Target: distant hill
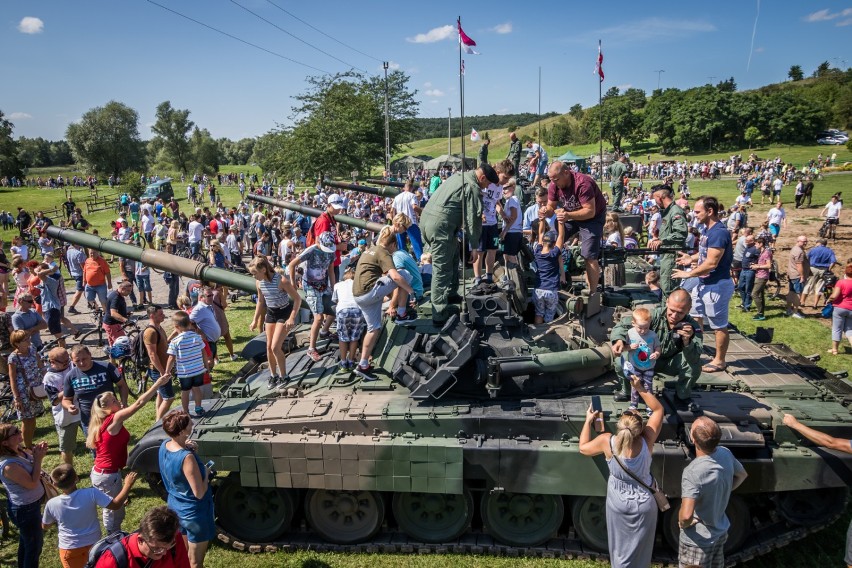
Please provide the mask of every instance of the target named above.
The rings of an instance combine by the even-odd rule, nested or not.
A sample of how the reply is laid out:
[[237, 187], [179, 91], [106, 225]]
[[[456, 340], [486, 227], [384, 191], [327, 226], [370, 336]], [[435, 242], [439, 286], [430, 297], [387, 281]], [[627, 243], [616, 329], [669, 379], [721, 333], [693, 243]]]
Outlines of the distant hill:
[[[480, 116], [465, 116], [464, 121], [467, 132], [474, 127], [483, 137], [486, 131], [497, 129], [507, 129], [512, 126], [520, 127], [535, 123], [540, 117], [534, 113], [522, 113], [520, 114], [495, 114]], [[446, 117], [442, 118], [416, 118], [415, 123], [414, 136], [405, 142], [434, 138], [446, 138], [448, 126]], [[460, 123], [460, 117], [452, 117], [450, 128], [454, 136], [459, 134]], [[549, 112], [541, 115], [542, 119], [558, 116], [556, 112]]]

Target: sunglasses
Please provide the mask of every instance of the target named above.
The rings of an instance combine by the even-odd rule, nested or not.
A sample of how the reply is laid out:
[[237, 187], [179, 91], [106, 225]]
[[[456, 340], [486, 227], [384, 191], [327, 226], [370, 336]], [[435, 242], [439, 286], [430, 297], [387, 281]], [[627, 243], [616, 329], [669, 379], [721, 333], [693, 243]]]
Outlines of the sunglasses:
[[154, 555], [161, 555], [175, 547], [177, 541], [173, 541], [170, 545], [163, 547], [153, 547], [150, 543], [148, 544], [149, 552]]

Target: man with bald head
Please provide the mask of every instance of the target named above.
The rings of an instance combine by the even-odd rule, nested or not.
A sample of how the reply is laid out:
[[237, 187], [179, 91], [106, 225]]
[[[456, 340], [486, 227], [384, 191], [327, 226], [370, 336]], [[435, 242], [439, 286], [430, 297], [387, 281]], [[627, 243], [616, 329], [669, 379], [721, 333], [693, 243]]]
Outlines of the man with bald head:
[[[656, 307], [651, 314], [650, 329], [655, 332], [660, 342], [660, 354], [655, 366], [655, 372], [677, 377], [676, 401], [694, 412], [699, 409], [691, 400], [691, 391], [701, 374], [700, 358], [703, 346], [703, 336], [701, 328], [689, 314], [692, 304], [691, 295], [683, 289], [679, 288], [670, 293], [665, 305]], [[628, 333], [632, 326], [632, 316], [625, 316], [613, 329], [610, 336], [613, 354], [620, 357], [628, 343]], [[615, 365], [616, 371], [621, 381], [621, 388], [614, 393], [615, 400], [622, 403], [630, 399], [630, 379], [624, 376], [621, 365]]]
[[691, 426], [690, 432], [695, 445], [696, 457], [685, 468], [682, 476], [681, 505], [678, 516], [680, 531], [678, 556], [680, 566], [691, 566], [724, 567], [724, 548], [730, 523], [725, 513], [731, 493], [747, 478], [747, 473], [742, 465], [727, 448], [719, 445], [722, 433], [718, 425], [709, 418], [703, 416], [696, 419]]
[[590, 293], [597, 290], [600, 277], [600, 266], [598, 260], [606, 212], [606, 201], [596, 182], [590, 176], [573, 171], [561, 161], [555, 161], [550, 166], [548, 171], [551, 182], [548, 187], [548, 204], [544, 211], [545, 217], [555, 213], [558, 222], [565, 224], [565, 235], [566, 241], [575, 234], [579, 234], [581, 254], [585, 261], [586, 275]]

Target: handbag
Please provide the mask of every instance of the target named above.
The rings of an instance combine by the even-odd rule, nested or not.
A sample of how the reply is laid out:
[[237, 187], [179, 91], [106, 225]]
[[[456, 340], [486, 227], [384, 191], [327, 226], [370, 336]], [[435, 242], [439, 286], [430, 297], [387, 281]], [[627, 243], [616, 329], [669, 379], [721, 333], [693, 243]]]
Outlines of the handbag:
[[828, 301], [824, 307], [821, 312], [821, 317], [824, 318], [832, 318], [833, 314], [833, 305], [831, 301]]
[[40, 472], [40, 481], [45, 491], [43, 502], [46, 502], [55, 497], [61, 494], [61, 492], [56, 486], [53, 482], [49, 474], [42, 469]]
[[[37, 400], [42, 401], [48, 398], [48, 394], [42, 382], [29, 387], [29, 393], [30, 397]], [[21, 364], [20, 368], [23, 375], [24, 381], [25, 383], [29, 383], [29, 378], [27, 374], [23, 364]]]
[[610, 438], [610, 446], [613, 457], [622, 469], [633, 479], [652, 494], [655, 501], [660, 512], [664, 512], [672, 508], [666, 495], [660, 490], [656, 481], [652, 475], [652, 482], [650, 486], [644, 482], [628, 468], [621, 461], [612, 447], [612, 443]]

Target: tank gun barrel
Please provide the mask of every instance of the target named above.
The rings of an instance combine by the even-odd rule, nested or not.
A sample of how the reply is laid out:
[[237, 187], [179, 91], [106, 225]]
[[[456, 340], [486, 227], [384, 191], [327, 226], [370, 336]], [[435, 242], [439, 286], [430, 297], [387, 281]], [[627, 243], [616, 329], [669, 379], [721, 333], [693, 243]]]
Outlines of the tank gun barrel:
[[373, 187], [336, 181], [325, 179], [322, 184], [335, 188], [368, 193], [388, 198], [393, 198], [400, 194], [400, 190], [393, 187]]
[[392, 181], [377, 179], [366, 179], [367, 183], [377, 185], [398, 188], [402, 188], [405, 186], [405, 182], [397, 181]]
[[496, 358], [489, 360], [489, 366], [498, 372], [501, 378], [513, 377], [523, 375], [534, 375], [544, 373], [561, 373], [599, 367], [604, 370], [612, 364], [613, 354], [608, 343], [594, 348], [587, 348], [551, 353], [542, 353], [534, 355]]
[[205, 263], [181, 257], [164, 252], [150, 249], [143, 249], [136, 246], [89, 234], [72, 229], [61, 228], [52, 224], [46, 230], [47, 235], [61, 241], [75, 244], [91, 249], [140, 262], [147, 266], [203, 281], [218, 283], [233, 289], [237, 289], [252, 293], [256, 292], [256, 283], [253, 277], [210, 266]]
[[641, 248], [627, 249], [620, 247], [603, 247], [601, 250], [601, 258], [605, 264], [610, 263], [623, 262], [627, 257], [632, 256], [652, 255], [675, 254], [682, 252], [687, 252], [688, 249], [676, 247], [660, 247], [656, 250], [649, 248]]
[[[325, 211], [318, 209], [304, 206], [294, 202], [280, 200], [264, 196], [249, 194], [246, 199], [253, 201], [298, 212], [311, 217], [318, 217]], [[334, 219], [340, 223], [360, 228], [377, 233], [381, 231], [384, 225], [377, 223], [340, 214], [335, 214]]]

